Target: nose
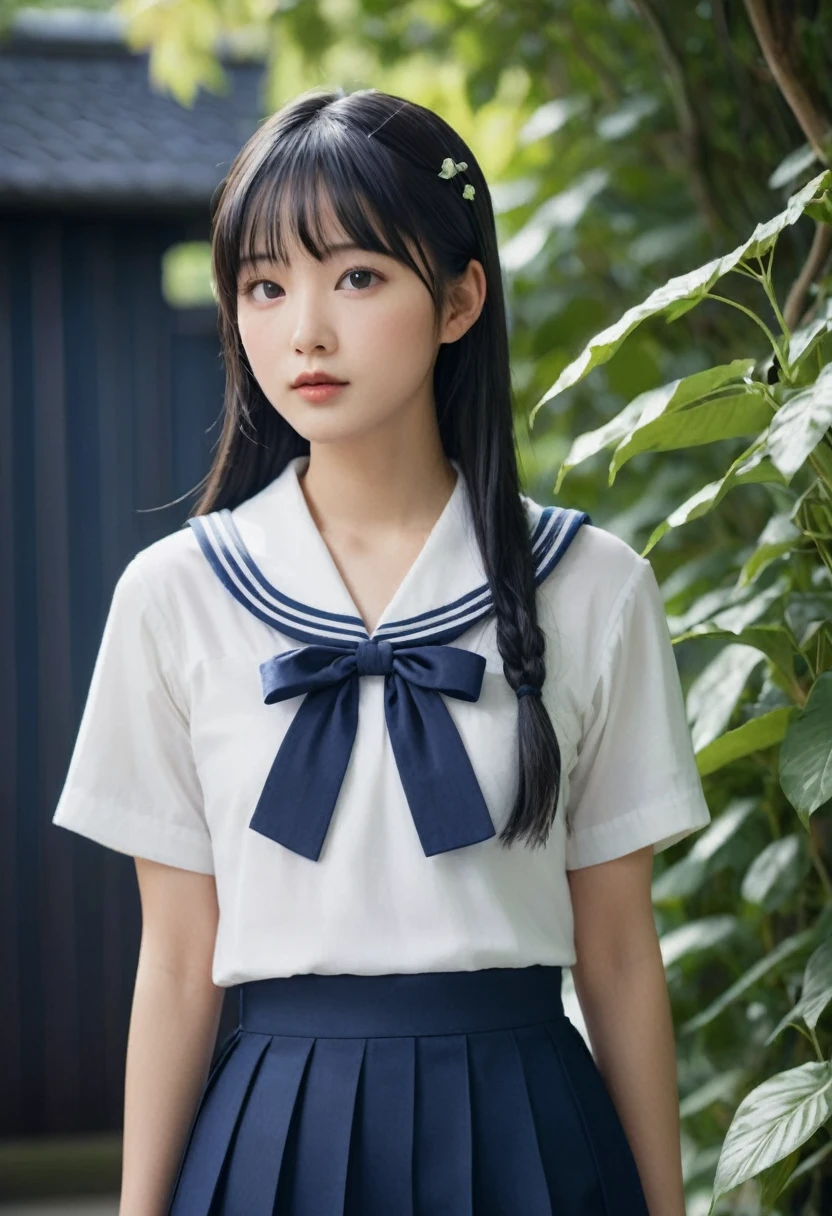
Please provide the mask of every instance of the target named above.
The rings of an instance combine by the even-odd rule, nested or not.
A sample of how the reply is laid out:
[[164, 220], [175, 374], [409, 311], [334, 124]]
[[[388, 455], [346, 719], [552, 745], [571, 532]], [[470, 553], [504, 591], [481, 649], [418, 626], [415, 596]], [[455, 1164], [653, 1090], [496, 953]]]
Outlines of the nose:
[[295, 300], [295, 311], [292, 332], [292, 342], [296, 353], [306, 353], [316, 350], [333, 350], [336, 343], [334, 329], [320, 294], [313, 290], [297, 293]]

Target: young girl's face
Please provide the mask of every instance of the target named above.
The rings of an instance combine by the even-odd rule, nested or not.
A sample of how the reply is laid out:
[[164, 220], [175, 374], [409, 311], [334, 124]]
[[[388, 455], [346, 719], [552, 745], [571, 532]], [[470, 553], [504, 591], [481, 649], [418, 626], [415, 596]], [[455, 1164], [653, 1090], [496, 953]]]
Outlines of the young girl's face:
[[[241, 339], [255, 377], [267, 399], [300, 435], [312, 442], [329, 442], [354, 438], [402, 418], [404, 412], [433, 408], [432, 371], [439, 345], [447, 336], [436, 324], [432, 297], [416, 273], [391, 257], [351, 247], [336, 248], [350, 242], [327, 207], [324, 232], [331, 253], [320, 263], [297, 241], [288, 242], [286, 263], [262, 260], [241, 265], [238, 284], [237, 315]], [[292, 386], [303, 372], [325, 372], [343, 382], [343, 386], [322, 396]]]

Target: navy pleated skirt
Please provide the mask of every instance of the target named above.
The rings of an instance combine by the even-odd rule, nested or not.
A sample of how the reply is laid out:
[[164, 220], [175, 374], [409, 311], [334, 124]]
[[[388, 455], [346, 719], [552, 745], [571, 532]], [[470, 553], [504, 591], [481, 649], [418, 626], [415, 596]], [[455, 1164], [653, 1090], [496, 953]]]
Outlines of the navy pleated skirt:
[[605, 1083], [580, 1033], [562, 1010], [560, 967], [538, 965], [468, 971], [370, 975], [309, 973], [240, 984], [240, 1023], [225, 1041], [206, 1082], [179, 1166], [168, 1216], [647, 1216], [647, 1207], [630, 1147]]

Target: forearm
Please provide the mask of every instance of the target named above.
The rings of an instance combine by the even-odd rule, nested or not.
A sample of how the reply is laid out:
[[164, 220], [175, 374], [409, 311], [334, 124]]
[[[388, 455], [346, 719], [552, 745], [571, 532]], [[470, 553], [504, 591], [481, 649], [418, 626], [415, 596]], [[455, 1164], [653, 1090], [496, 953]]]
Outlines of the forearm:
[[594, 1056], [618, 1112], [636, 1162], [651, 1216], [685, 1216], [685, 1203], [682, 1183], [676, 1050], [667, 985], [657, 940], [635, 958], [573, 973]]
[[221, 1011], [223, 990], [210, 983], [210, 977], [178, 974], [141, 951], [139, 959], [130, 1022], [126, 1061], [122, 1185], [119, 1216], [164, 1216], [189, 1127], [209, 1069]]

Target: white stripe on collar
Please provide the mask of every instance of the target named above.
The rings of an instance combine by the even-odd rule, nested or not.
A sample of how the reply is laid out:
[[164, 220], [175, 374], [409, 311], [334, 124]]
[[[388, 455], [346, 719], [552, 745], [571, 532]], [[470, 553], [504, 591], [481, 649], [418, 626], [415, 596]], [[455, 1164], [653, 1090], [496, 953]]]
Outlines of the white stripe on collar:
[[[310, 643], [321, 642], [348, 647], [367, 639], [426, 644], [446, 642], [458, 637], [494, 609], [490, 586], [485, 582], [456, 600], [412, 617], [384, 623], [370, 636], [360, 617], [329, 612], [301, 602], [284, 594], [267, 579], [251, 556], [228, 508], [188, 519], [204, 555], [219, 579], [234, 598], [257, 617], [293, 639]], [[535, 584], [539, 585], [549, 575], [568, 548], [582, 524], [592, 522], [588, 513], [574, 509], [550, 506], [542, 510], [532, 535], [532, 550], [535, 563]]]

